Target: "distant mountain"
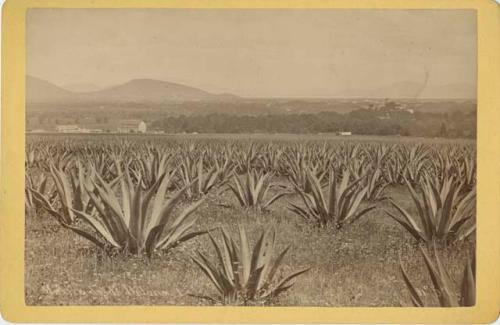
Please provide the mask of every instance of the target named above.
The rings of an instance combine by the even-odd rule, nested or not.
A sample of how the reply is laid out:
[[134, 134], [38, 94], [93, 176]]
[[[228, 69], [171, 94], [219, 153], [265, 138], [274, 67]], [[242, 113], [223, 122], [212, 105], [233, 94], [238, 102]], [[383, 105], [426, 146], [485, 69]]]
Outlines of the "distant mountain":
[[30, 103], [61, 102], [71, 100], [73, 97], [73, 93], [67, 90], [53, 84], [45, 80], [38, 78], [30, 76], [26, 76], [26, 101]]
[[80, 93], [93, 92], [101, 90], [103, 88], [91, 83], [72, 83], [74, 84], [69, 84], [64, 86], [63, 88], [72, 92]]
[[170, 82], [151, 79], [135, 79], [122, 84], [95, 91], [89, 91], [85, 92], [77, 91], [69, 91], [44, 80], [30, 76], [26, 76], [27, 84], [26, 101], [29, 103], [48, 103], [55, 102], [59, 103], [70, 102], [101, 102], [112, 103], [123, 102], [158, 103], [170, 101], [215, 101], [219, 100], [224, 101], [236, 99], [240, 97], [226, 93], [218, 95], [196, 88]]
[[95, 92], [87, 93], [87, 97], [96, 101], [115, 102], [115, 101], [136, 102], [159, 102], [173, 100], [173, 101], [184, 100], [204, 100], [217, 98], [218, 96], [210, 93], [203, 90], [179, 84], [169, 82], [150, 79], [135, 79], [126, 83]]

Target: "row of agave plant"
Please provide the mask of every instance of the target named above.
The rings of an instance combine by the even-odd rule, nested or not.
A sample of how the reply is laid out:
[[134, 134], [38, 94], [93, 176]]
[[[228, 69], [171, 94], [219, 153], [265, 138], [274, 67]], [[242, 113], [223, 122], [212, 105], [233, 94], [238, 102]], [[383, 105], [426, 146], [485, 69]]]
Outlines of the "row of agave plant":
[[186, 142], [180, 141], [134, 143], [126, 140], [111, 140], [85, 142], [73, 139], [65, 141], [38, 141], [29, 143], [27, 149], [26, 168], [39, 167], [48, 172], [50, 161], [60, 167], [77, 157], [84, 161], [91, 161], [100, 172], [115, 173], [112, 156], [117, 156], [125, 160], [134, 160], [132, 169], [142, 172], [150, 172], [159, 168], [155, 164], [167, 164], [159, 158], [171, 159], [175, 156], [175, 164], [179, 164], [179, 157], [204, 157], [203, 166], [207, 168], [230, 162], [237, 173], [242, 174], [251, 169], [265, 173], [272, 172], [279, 176], [286, 176], [307, 166], [317, 171], [338, 170], [349, 168], [354, 175], [358, 176], [369, 169], [380, 169], [382, 179], [389, 184], [405, 185], [405, 179], [417, 185], [426, 174], [441, 178], [454, 176], [462, 180], [467, 187], [471, 188], [475, 183], [476, 166], [475, 161], [475, 148], [466, 144], [397, 144], [348, 142], [336, 144], [308, 142], [294, 143], [268, 143], [233, 141]]
[[[200, 253], [193, 259], [220, 294], [215, 297], [199, 296], [219, 303], [230, 304], [271, 299], [293, 286], [292, 280], [308, 270], [301, 270], [281, 279], [274, 278], [288, 248], [272, 260], [276, 234], [274, 230], [263, 233], [251, 251], [245, 229], [239, 228], [239, 246], [224, 228], [220, 247], [210, 230], [195, 231], [196, 211], [210, 193], [230, 190], [241, 206], [265, 213], [276, 200], [288, 195], [295, 195], [299, 201], [288, 202], [288, 209], [315, 225], [335, 230], [355, 221], [377, 207], [378, 201], [387, 201], [394, 208], [385, 212], [407, 230], [419, 242], [432, 246], [463, 240], [475, 232], [475, 168], [474, 151], [468, 146], [401, 145], [345, 143], [335, 145], [321, 144], [271, 144], [223, 142], [198, 143], [194, 142], [136, 144], [123, 140], [98, 143], [70, 141], [56, 144], [49, 141], [28, 144], [26, 163], [26, 208], [29, 215], [45, 210], [64, 227], [87, 239], [106, 252], [121, 251], [130, 254], [151, 256], [157, 252], [165, 252], [194, 237], [208, 234], [219, 259], [213, 263]], [[471, 304], [476, 276], [466, 267], [460, 301], [453, 296], [450, 281], [437, 254], [432, 262], [426, 247], [422, 252], [441, 305]], [[385, 188], [390, 185], [407, 186], [417, 212], [411, 213], [385, 195]], [[402, 276], [410, 292], [414, 306], [424, 305], [401, 264]], [[274, 182], [278, 176], [288, 179], [288, 186]], [[449, 300], [441, 299], [448, 294]]]

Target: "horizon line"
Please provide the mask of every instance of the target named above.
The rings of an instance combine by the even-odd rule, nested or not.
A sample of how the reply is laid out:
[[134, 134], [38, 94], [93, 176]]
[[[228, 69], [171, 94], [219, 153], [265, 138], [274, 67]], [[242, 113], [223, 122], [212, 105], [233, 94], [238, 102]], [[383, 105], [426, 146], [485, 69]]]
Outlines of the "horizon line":
[[[477, 100], [477, 95], [474, 97], [412, 97], [390, 96], [383, 96], [377, 97], [357, 95], [351, 96], [297, 96], [293, 95], [285, 96], [245, 96], [226, 91], [215, 93], [205, 90], [201, 88], [180, 83], [166, 80], [151, 78], [140, 77], [128, 79], [129, 80], [109, 86], [101, 87], [97, 90], [87, 91], [75, 91], [67, 89], [67, 86], [62, 86], [45, 78], [26, 73], [25, 77], [35, 78], [44, 81], [73, 94], [89, 94], [113, 88], [137, 80], [147, 80], [167, 83], [174, 84], [199, 90], [217, 96], [227, 95], [236, 97], [243, 100], [276, 99], [280, 99], [284, 100], [289, 99], [316, 100], [330, 100], [335, 99], [339, 100], [344, 99], [366, 99], [364, 100], [373, 99], [383, 100], [398, 99], [405, 99], [442, 100]], [[187, 102], [191, 100], [183, 100]], [[200, 100], [192, 100], [196, 102]]]

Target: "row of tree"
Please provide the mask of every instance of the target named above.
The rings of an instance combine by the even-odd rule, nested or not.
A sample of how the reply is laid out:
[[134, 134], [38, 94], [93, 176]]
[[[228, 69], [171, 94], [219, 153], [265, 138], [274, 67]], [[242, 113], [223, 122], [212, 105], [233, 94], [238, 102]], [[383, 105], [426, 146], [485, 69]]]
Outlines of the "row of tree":
[[428, 113], [418, 112], [414, 113], [403, 110], [381, 112], [373, 109], [359, 109], [343, 114], [332, 112], [326, 112], [311, 114], [270, 115], [248, 116], [225, 114], [216, 114], [168, 117], [153, 121], [150, 128], [164, 131], [170, 133], [285, 133], [310, 134], [349, 131], [354, 134], [367, 135], [391, 135], [437, 137], [476, 138], [476, 115], [474, 111], [464, 113], [460, 111], [452, 113]]

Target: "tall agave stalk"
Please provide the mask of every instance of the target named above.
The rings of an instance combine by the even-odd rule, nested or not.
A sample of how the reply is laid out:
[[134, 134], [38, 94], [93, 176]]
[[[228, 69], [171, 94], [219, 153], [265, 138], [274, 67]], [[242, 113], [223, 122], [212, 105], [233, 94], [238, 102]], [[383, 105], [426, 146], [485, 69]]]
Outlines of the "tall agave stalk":
[[450, 177], [443, 181], [433, 180], [427, 174], [421, 184], [421, 191], [420, 196], [410, 182], [406, 180], [407, 186], [417, 210], [417, 214], [413, 215], [408, 212], [398, 204], [392, 200], [390, 200], [391, 205], [398, 211], [399, 215], [386, 211], [386, 213], [405, 228], [417, 241], [421, 241], [429, 243], [435, 240], [446, 243], [450, 241], [456, 241], [464, 239], [473, 233], [476, 229], [475, 216], [475, 202], [476, 192], [475, 187], [470, 191], [464, 195], [460, 194], [462, 186], [462, 183]]
[[343, 172], [342, 179], [338, 182], [338, 177], [335, 172], [331, 169], [327, 191], [324, 193], [320, 180], [310, 171], [308, 171], [308, 178], [311, 185], [311, 192], [307, 193], [296, 186], [296, 191], [302, 200], [303, 206], [297, 204], [291, 203], [289, 209], [293, 212], [307, 220], [315, 222], [320, 227], [332, 226], [337, 229], [348, 223], [353, 222], [376, 207], [374, 205], [361, 209], [361, 204], [365, 198], [368, 190], [366, 186], [359, 186], [362, 178], [350, 182], [350, 173], [347, 169]]
[[210, 234], [210, 238], [218, 258], [213, 262], [199, 252], [193, 260], [216, 288], [218, 294], [214, 296], [195, 296], [217, 303], [228, 305], [241, 304], [245, 305], [251, 302], [267, 302], [294, 286], [293, 279], [309, 270], [304, 269], [278, 279], [277, 274], [284, 258], [290, 247], [285, 248], [274, 260], [276, 234], [274, 228], [261, 233], [261, 235], [252, 250], [244, 227], [239, 226], [239, 245], [228, 233], [226, 229], [222, 228], [222, 235], [223, 243], [221, 247]]
[[175, 215], [173, 210], [177, 207], [180, 200], [187, 187], [179, 191], [168, 200], [165, 200], [167, 189], [171, 183], [172, 179], [170, 174], [162, 174], [148, 190], [143, 190], [140, 179], [137, 185], [133, 184], [130, 174], [119, 172], [121, 193], [117, 195], [112, 186], [96, 174], [97, 180], [91, 180], [92, 188], [85, 184], [91, 201], [96, 208], [96, 213], [92, 214], [77, 210], [71, 210], [90, 225], [94, 232], [74, 226], [67, 227], [90, 241], [100, 248], [105, 249], [110, 248], [136, 255], [146, 254], [150, 256], [155, 250], [170, 250], [179, 244], [207, 232], [203, 231], [191, 232], [192, 228], [196, 221], [196, 217], [191, 216], [200, 205], [203, 199], [196, 202], [181, 210], [179, 214]]
[[241, 206], [254, 209], [258, 211], [267, 211], [270, 205], [280, 198], [287, 194], [284, 192], [276, 194], [269, 199], [267, 199], [267, 194], [272, 185], [272, 181], [273, 173], [264, 174], [255, 170], [251, 170], [246, 173], [243, 182], [237, 175], [233, 175], [233, 182], [229, 186], [230, 190], [233, 192]]
[[[464, 269], [460, 293], [460, 297], [456, 295], [456, 290], [437, 252], [434, 245], [434, 261], [425, 247], [420, 246], [421, 252], [424, 258], [425, 264], [429, 274], [440, 305], [442, 307], [475, 306], [475, 257], [467, 261]], [[415, 307], [424, 307], [425, 305], [423, 300], [419, 294], [417, 289], [412, 283], [400, 259], [400, 268], [404, 281], [409, 292], [412, 303]]]

